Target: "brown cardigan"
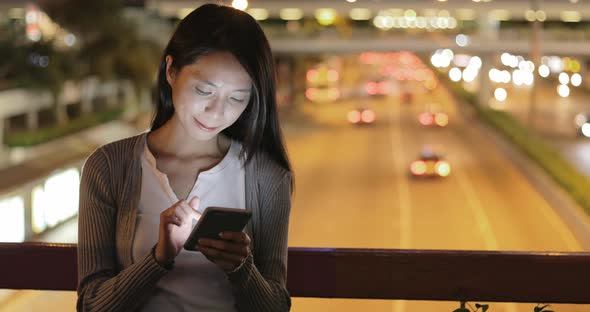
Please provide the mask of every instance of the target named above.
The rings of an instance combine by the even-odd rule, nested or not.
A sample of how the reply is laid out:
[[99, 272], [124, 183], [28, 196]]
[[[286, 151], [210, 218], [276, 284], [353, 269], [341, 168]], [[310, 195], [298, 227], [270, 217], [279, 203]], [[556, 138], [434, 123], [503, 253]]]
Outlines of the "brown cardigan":
[[[140, 156], [143, 150], [147, 133], [104, 145], [91, 154], [84, 165], [80, 188], [78, 259], [78, 311], [129, 311], [138, 309], [145, 302], [161, 277], [169, 271], [157, 264], [151, 253], [132, 263], [132, 244], [135, 232], [137, 209], [140, 197], [142, 174]], [[252, 254], [240, 269], [228, 275], [234, 295], [237, 311], [289, 311], [291, 303], [286, 287], [287, 243], [291, 187], [291, 174], [264, 155], [255, 155], [245, 168], [246, 188], [246, 209], [253, 212], [252, 218], [246, 230], [252, 239]]]

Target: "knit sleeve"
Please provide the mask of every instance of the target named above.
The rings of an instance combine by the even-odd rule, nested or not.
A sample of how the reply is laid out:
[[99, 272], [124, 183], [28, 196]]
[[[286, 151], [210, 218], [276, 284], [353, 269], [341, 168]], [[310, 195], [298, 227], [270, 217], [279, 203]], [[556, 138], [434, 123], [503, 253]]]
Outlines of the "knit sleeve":
[[291, 304], [290, 296], [286, 288], [287, 269], [288, 239], [288, 228], [291, 200], [291, 173], [286, 173], [275, 178], [265, 176], [265, 186], [260, 194], [261, 211], [259, 229], [254, 239], [254, 252], [239, 269], [228, 276], [232, 285], [238, 311], [289, 311]]
[[111, 172], [108, 159], [104, 151], [99, 149], [88, 158], [83, 169], [80, 187], [78, 254], [78, 290], [77, 311], [128, 311], [132, 310], [145, 300], [146, 296], [154, 289], [157, 282], [168, 271], [156, 262], [153, 256], [149, 254], [132, 265], [119, 271], [117, 263], [115, 230], [116, 231], [117, 210]]

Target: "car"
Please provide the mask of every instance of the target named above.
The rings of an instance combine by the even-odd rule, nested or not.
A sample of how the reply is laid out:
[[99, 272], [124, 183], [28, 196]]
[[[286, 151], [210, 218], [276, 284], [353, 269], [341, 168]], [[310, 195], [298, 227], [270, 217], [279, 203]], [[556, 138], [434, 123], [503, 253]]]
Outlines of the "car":
[[365, 125], [372, 124], [374, 123], [376, 119], [376, 115], [374, 111], [372, 109], [368, 108], [357, 108], [348, 112], [347, 117], [349, 123], [356, 125]]
[[418, 119], [420, 123], [421, 124], [425, 126], [445, 127], [448, 125], [449, 121], [448, 115], [446, 113], [429, 111], [425, 111], [420, 114]]
[[402, 104], [412, 104], [414, 95], [410, 92], [405, 90], [401, 92], [400, 96], [400, 100]]
[[580, 113], [575, 116], [575, 123], [577, 131], [579, 134], [585, 137], [590, 137], [590, 113]]
[[451, 167], [449, 163], [445, 158], [443, 154], [439, 152], [435, 152], [431, 147], [425, 147], [421, 152], [417, 158], [411, 163], [410, 168], [410, 172], [412, 176], [417, 177], [434, 177], [432, 178], [440, 177], [444, 178], [449, 176], [451, 172]]

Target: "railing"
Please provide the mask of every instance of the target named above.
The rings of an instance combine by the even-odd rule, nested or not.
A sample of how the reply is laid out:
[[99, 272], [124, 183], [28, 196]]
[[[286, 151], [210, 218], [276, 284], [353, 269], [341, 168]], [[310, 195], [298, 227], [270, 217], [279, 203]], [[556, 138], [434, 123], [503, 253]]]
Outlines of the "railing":
[[[586, 287], [590, 272], [590, 253], [530, 252], [422, 250], [333, 249], [329, 248], [289, 248], [288, 289], [293, 297], [387, 299], [464, 301], [573, 303], [590, 304], [590, 296]], [[0, 243], [0, 289], [76, 290], [77, 278], [76, 245], [66, 244], [18, 243]]]

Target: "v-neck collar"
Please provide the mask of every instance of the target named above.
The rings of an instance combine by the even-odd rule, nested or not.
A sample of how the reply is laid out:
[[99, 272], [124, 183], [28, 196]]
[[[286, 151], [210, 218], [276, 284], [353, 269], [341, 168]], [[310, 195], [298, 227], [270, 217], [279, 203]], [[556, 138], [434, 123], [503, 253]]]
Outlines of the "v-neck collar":
[[[180, 198], [172, 188], [167, 174], [158, 169], [156, 160], [147, 143], [147, 132], [143, 139], [143, 151], [142, 155], [146, 160], [152, 171], [155, 173], [162, 188], [167, 194], [171, 201], [171, 203], [176, 203]], [[215, 174], [221, 171], [229, 165], [235, 156], [239, 161], [240, 143], [232, 139], [230, 143], [230, 146], [221, 160], [211, 168], [198, 173], [190, 190], [189, 191], [188, 196], [194, 192], [199, 182], [199, 177], [203, 175], [210, 175]]]

